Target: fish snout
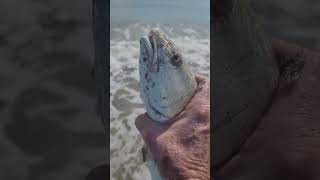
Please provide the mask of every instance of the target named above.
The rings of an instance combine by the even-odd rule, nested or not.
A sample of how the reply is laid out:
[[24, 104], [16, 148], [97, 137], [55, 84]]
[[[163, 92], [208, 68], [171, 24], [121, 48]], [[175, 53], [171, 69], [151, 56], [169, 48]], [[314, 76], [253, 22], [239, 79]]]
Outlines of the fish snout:
[[140, 58], [143, 62], [144, 63], [148, 64], [150, 64], [148, 63], [152, 61], [153, 54], [153, 50], [149, 39], [147, 36], [143, 36], [142, 38], [141, 36], [140, 43]]

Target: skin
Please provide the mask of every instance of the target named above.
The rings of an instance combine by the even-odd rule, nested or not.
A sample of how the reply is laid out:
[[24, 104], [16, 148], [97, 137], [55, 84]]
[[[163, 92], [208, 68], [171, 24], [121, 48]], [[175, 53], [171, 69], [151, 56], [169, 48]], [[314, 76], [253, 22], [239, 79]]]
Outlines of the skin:
[[[236, 148], [240, 150], [230, 158], [222, 166], [216, 167], [211, 175], [214, 179], [225, 180], [281, 180], [285, 179], [298, 180], [304, 179], [313, 180], [320, 179], [320, 83], [320, 50], [312, 50], [299, 47], [279, 41], [273, 41], [273, 54], [280, 70], [280, 77], [269, 107], [267, 111], [261, 119], [257, 119], [260, 123], [253, 132], [240, 147]], [[198, 77], [198, 82], [206, 82], [199, 89], [185, 110], [175, 118], [168, 123], [162, 124], [153, 121], [145, 114], [140, 115], [136, 120], [136, 125], [146, 143], [149, 147], [155, 159], [161, 174], [166, 179], [209, 179], [210, 155], [209, 150], [210, 138], [210, 104], [209, 81]], [[296, 65], [286, 66], [289, 58]]]
[[160, 123], [152, 120], [146, 113], [138, 116], [136, 120], [136, 127], [140, 132], [145, 142], [150, 149], [161, 175], [165, 179], [197, 179], [201, 180], [209, 179], [210, 175], [210, 104], [210, 82], [207, 78], [200, 76], [196, 76], [196, 78], [198, 85], [195, 95], [185, 109], [174, 118], [165, 123]]

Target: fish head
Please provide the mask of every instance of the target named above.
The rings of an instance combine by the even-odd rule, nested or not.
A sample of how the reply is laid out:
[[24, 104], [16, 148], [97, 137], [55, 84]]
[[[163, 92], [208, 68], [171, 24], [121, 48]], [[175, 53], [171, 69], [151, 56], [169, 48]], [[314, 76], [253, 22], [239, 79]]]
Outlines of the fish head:
[[181, 51], [176, 46], [173, 41], [166, 37], [164, 33], [156, 29], [154, 29], [146, 36], [141, 37], [140, 42], [139, 74], [140, 76], [140, 94], [148, 114], [153, 119], [157, 121], [163, 122], [173, 117], [177, 114], [182, 111], [193, 95], [196, 87], [196, 82], [195, 77], [188, 64], [183, 57]]

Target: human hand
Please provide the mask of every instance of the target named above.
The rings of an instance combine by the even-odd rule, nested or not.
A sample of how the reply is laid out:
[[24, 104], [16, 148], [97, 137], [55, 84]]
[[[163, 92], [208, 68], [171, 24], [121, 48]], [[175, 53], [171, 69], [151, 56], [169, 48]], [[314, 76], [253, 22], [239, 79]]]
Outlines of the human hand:
[[262, 118], [258, 127], [240, 148], [237, 154], [230, 159], [223, 166], [216, 170], [213, 176], [218, 180], [271, 180], [280, 180], [285, 179], [298, 180], [305, 179], [312, 180], [320, 179], [320, 173], [319, 169], [320, 165], [320, 51], [313, 51], [281, 42], [275, 41], [273, 44], [273, 53], [278, 65], [280, 72], [280, 76], [277, 89], [274, 94], [271, 105], [266, 113]]
[[174, 118], [165, 123], [160, 123], [152, 120], [146, 113], [138, 116], [136, 120], [136, 126], [150, 150], [157, 165], [163, 179], [209, 179], [210, 175], [210, 83], [209, 79], [198, 75], [196, 78], [198, 85], [196, 93], [184, 110]]

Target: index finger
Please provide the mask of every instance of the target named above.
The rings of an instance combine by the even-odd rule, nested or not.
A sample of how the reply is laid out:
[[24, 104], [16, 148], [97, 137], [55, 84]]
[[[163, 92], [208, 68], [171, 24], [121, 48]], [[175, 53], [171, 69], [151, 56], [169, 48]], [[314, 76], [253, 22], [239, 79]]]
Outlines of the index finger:
[[205, 76], [198, 74], [197, 75], [196, 73], [195, 78], [197, 82], [197, 84], [198, 84], [203, 81], [206, 81], [208, 78]]

